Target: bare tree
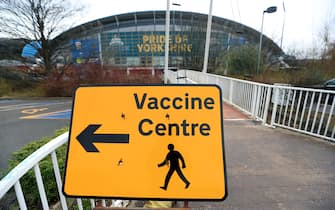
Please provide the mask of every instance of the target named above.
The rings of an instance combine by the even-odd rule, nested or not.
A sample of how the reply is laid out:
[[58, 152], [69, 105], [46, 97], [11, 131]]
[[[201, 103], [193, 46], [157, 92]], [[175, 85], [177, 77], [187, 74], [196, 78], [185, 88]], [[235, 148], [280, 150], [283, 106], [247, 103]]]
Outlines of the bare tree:
[[70, 24], [75, 16], [79, 14], [83, 9], [81, 5], [76, 6], [71, 4], [71, 1], [67, 0], [0, 0], [0, 32], [8, 35], [14, 38], [20, 38], [25, 39], [28, 43], [32, 40], [40, 42], [41, 48], [37, 50], [43, 60], [46, 74], [52, 70], [52, 61], [51, 59], [55, 49], [51, 44], [50, 40], [61, 32], [65, 30], [65, 26]]

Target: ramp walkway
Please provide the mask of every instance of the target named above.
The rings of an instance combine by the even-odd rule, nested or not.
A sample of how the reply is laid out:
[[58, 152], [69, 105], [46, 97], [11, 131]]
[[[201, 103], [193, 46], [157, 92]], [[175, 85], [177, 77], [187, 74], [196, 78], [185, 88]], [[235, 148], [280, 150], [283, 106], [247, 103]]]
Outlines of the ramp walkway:
[[[228, 196], [226, 200], [221, 202], [189, 202], [190, 209], [206, 209], [210, 208], [221, 209], [270, 209], [274, 210], [278, 209], [335, 209], [335, 145], [320, 139], [284, 129], [273, 128], [262, 126], [259, 122], [237, 118], [241, 120], [233, 120], [225, 119], [224, 124], [225, 145], [228, 180]], [[224, 104], [224, 115], [227, 116], [237, 114], [233, 108]]]

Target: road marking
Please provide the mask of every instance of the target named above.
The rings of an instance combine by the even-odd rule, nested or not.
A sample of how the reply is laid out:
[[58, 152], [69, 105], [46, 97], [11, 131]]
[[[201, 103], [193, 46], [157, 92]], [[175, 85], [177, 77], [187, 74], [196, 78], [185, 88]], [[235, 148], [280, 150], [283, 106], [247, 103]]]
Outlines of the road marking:
[[39, 103], [34, 103], [18, 104], [12, 105], [0, 106], [0, 112], [9, 111], [24, 109], [28, 109], [31, 108], [44, 106], [49, 105], [53, 105], [66, 104], [73, 103], [71, 102], [43, 102]]
[[26, 109], [22, 111], [21, 112], [21, 113], [28, 114], [35, 114], [35, 113], [44, 111], [48, 109], [49, 108], [41, 108], [39, 109]]
[[20, 119], [70, 119], [71, 117], [71, 109], [68, 109], [64, 110], [58, 111], [46, 113], [36, 115], [32, 115], [28, 116], [20, 117]]
[[8, 111], [22, 108], [23, 107], [31, 107], [42, 103], [27, 103], [23, 104], [15, 104], [3, 106], [0, 106], [0, 111]]

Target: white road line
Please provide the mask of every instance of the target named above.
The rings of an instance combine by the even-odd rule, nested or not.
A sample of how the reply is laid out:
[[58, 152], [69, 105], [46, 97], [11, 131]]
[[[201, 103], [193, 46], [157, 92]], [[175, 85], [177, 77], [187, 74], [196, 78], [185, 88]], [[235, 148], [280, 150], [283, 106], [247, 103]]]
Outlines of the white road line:
[[52, 105], [67, 104], [72, 103], [72, 101], [70, 102], [64, 102], [48, 103], [50, 102], [42, 103], [32, 103], [20, 104], [14, 105], [0, 106], [0, 112], [10, 111], [24, 109], [32, 108], [37, 107], [47, 106]]
[[34, 102], [36, 103], [31, 103], [17, 104], [8, 105], [4, 106], [0, 106], [0, 109], [14, 107], [25, 106], [32, 105], [41, 104], [39, 103]]

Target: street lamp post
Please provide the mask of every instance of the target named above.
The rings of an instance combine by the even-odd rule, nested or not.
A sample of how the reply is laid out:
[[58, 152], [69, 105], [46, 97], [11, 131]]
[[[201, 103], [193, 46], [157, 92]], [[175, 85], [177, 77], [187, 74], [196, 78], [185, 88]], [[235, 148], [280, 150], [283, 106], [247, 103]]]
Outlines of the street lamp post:
[[[167, 0], [166, 18], [165, 31], [165, 57], [164, 74], [164, 84], [167, 84], [167, 76], [169, 60], [169, 45], [170, 23], [170, 0]], [[177, 6], [181, 6], [181, 4], [177, 3], [172, 3], [172, 5]]]
[[[173, 34], [175, 37], [176, 33], [176, 24], [175, 11], [177, 10], [173, 9]], [[176, 57], [172, 59], [172, 65], [175, 65], [178, 69], [179, 67], [179, 61], [178, 59], [179, 53], [177, 53], [177, 59]], [[180, 7], [181, 5], [181, 4], [173, 2], [172, 1], [172, 6], [176, 6]]]
[[261, 56], [262, 40], [263, 34], [263, 30], [264, 14], [267, 13], [273, 13], [277, 11], [277, 7], [275, 6], [271, 6], [273, 7], [268, 7], [267, 9], [263, 11], [262, 20], [261, 29], [260, 38], [258, 54], [257, 66], [256, 73], [258, 76], [260, 66]]
[[284, 3], [284, 1], [282, 5], [283, 5], [284, 16], [282, 28], [282, 32], [281, 39], [280, 48], [282, 49], [283, 38], [284, 32], [285, 23], [286, 15], [286, 11]]
[[204, 60], [202, 73], [207, 73], [208, 62], [209, 52], [210, 39], [211, 33], [212, 18], [212, 14], [213, 0], [210, 0], [210, 5], [208, 17], [207, 28], [206, 34], [205, 49]]
[[170, 0], [167, 0], [166, 18], [165, 31], [165, 57], [164, 74], [164, 84], [167, 84], [167, 75], [168, 71], [169, 53], [169, 39], [170, 21]]

